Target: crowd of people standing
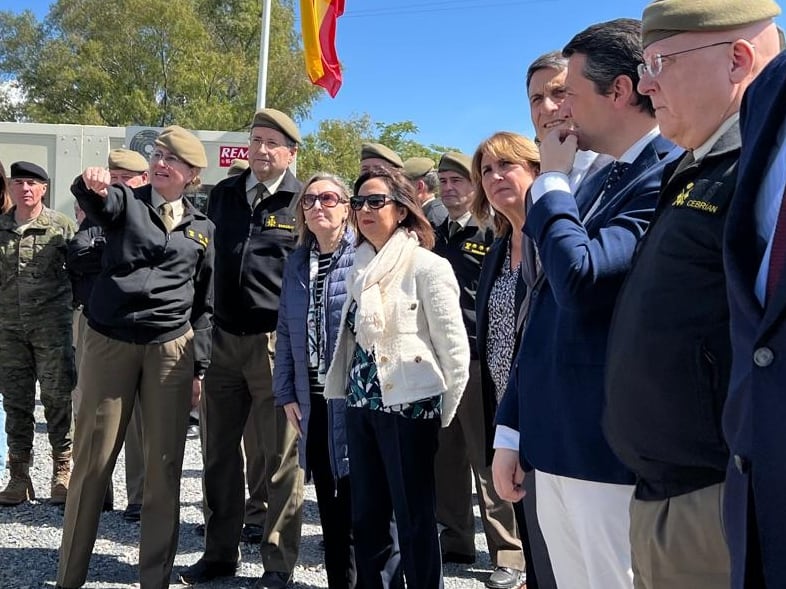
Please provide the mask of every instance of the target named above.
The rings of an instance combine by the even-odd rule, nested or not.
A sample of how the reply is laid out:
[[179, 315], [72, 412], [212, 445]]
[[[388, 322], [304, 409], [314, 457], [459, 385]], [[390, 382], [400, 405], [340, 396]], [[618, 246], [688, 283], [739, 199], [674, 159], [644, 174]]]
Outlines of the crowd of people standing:
[[15, 506], [37, 496], [30, 477], [35, 383], [39, 383], [52, 453], [51, 503], [65, 505], [57, 588], [74, 589], [84, 585], [102, 510], [113, 510], [112, 470], [123, 444], [131, 460], [125, 520], [141, 521], [139, 578], [142, 589], [169, 587], [178, 540], [180, 479], [190, 411], [199, 409], [203, 463], [204, 554], [175, 575], [189, 586], [236, 574], [245, 542], [259, 543], [264, 571], [256, 589], [286, 589], [298, 560], [305, 481], [315, 483], [329, 588], [439, 589], [444, 562], [475, 562], [473, 485], [493, 568], [485, 582], [487, 589], [780, 588], [786, 575], [783, 438], [786, 337], [786, 57], [774, 19], [781, 11], [774, 1], [652, 0], [640, 19], [618, 19], [593, 25], [528, 66], [526, 83], [535, 139], [504, 131], [492, 133], [471, 155], [455, 152], [404, 161], [384, 144], [364, 143], [352, 185], [325, 169], [302, 183], [291, 170], [302, 141], [296, 122], [278, 109], [259, 109], [250, 124], [248, 161], [213, 189], [204, 213], [187, 199], [208, 159], [194, 134], [174, 124], [160, 133], [148, 162], [129, 150], [112, 150], [106, 167], [89, 167], [72, 184], [79, 225], [43, 204], [50, 177], [41, 166], [21, 160], [0, 171], [0, 383], [6, 424], [9, 475], [0, 505]]

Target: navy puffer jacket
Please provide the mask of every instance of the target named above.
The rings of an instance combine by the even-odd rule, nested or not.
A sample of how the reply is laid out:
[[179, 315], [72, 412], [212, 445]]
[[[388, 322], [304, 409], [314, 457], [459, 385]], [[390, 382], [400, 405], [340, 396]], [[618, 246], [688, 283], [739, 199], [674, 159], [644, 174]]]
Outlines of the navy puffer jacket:
[[[294, 250], [287, 259], [284, 271], [278, 318], [275, 364], [273, 378], [273, 386], [276, 406], [283, 406], [292, 402], [298, 402], [302, 414], [301, 427], [304, 435], [298, 443], [300, 465], [309, 472], [306, 462], [306, 440], [310, 410], [310, 391], [308, 370], [307, 329], [307, 316], [309, 301], [309, 262], [311, 245], [303, 245]], [[347, 296], [345, 278], [353, 263], [355, 250], [355, 234], [347, 228], [338, 249], [334, 253], [325, 281], [323, 302], [325, 306], [326, 358], [326, 368], [330, 365], [339, 329], [342, 309]], [[328, 439], [332, 472], [336, 480], [349, 474], [345, 419], [346, 404], [343, 399], [329, 399], [328, 404], [329, 428], [333, 435]]]

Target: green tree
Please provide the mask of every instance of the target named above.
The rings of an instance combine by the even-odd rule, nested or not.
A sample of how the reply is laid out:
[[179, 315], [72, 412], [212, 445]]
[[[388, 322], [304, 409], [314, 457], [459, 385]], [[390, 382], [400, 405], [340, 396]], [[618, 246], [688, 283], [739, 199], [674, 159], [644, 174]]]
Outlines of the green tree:
[[396, 151], [403, 159], [419, 156], [428, 157], [437, 162], [442, 153], [455, 149], [436, 145], [423, 145], [412, 138], [419, 130], [416, 124], [411, 121], [392, 123], [373, 122], [368, 114], [354, 116], [348, 120], [329, 119], [321, 121], [316, 131], [305, 136], [298, 158], [298, 176], [305, 180], [317, 171], [325, 171], [333, 173], [350, 183], [357, 177], [359, 168], [359, 156], [362, 142], [379, 142]]
[[[33, 122], [92, 124], [116, 126], [177, 124], [194, 129], [238, 130], [247, 126], [255, 109], [260, 28], [261, 0], [56, 0], [44, 22], [37, 22], [32, 13], [0, 12], [0, 73], [15, 77], [27, 94], [20, 115]], [[304, 71], [302, 51], [294, 24], [293, 0], [272, 0], [267, 105], [292, 113], [298, 119], [306, 116], [321, 90], [311, 85]]]

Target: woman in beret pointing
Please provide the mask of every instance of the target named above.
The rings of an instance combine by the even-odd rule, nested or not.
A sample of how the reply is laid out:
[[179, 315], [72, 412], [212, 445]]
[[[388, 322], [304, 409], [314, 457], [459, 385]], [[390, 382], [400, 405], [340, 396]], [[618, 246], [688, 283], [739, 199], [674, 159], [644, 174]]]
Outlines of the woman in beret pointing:
[[78, 379], [82, 397], [74, 438], [74, 471], [66, 506], [57, 582], [62, 589], [81, 587], [85, 581], [96, 534], [103, 498], [135, 404], [140, 403], [144, 433], [145, 477], [139, 557], [142, 589], [168, 588], [179, 532], [179, 491], [189, 412], [199, 401], [202, 378], [210, 359], [214, 252], [212, 223], [182, 196], [187, 187], [198, 182], [199, 172], [208, 164], [202, 143], [185, 129], [171, 125], [160, 134], [150, 158], [149, 185], [138, 188], [110, 184], [109, 170], [88, 167], [71, 188], [86, 215], [104, 228], [106, 241], [102, 272], [97, 279], [90, 300], [91, 312]]

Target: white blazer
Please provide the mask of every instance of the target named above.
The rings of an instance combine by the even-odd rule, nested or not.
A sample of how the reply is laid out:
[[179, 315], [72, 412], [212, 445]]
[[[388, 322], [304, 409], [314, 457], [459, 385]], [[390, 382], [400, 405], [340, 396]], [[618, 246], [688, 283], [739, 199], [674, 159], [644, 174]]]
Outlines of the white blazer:
[[[447, 427], [453, 418], [468, 380], [470, 349], [459, 302], [459, 288], [452, 268], [447, 260], [421, 247], [415, 247], [408, 271], [399, 273], [399, 278], [387, 286], [381, 293], [384, 307], [385, 328], [381, 336], [374, 341], [373, 346], [383, 402], [386, 406], [417, 401], [442, 393], [442, 426]], [[343, 308], [340, 329], [332, 362], [326, 377], [325, 390], [327, 397], [342, 398], [346, 396], [348, 377], [356, 343], [355, 337], [346, 324], [347, 312], [353, 300], [350, 293]], [[347, 292], [352, 293], [357, 268], [353, 267], [347, 277]]]

